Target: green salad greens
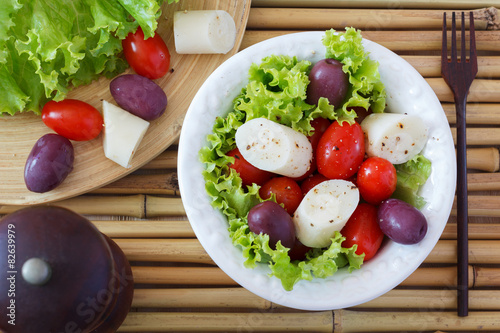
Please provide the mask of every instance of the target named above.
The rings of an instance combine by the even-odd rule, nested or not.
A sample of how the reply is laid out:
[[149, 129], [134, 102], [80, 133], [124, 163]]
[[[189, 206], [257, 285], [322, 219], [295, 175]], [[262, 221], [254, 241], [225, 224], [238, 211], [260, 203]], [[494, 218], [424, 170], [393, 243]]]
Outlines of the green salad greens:
[[[129, 67], [120, 54], [122, 50], [121, 40], [140, 25], [146, 37], [152, 37], [157, 27], [157, 21], [161, 13], [161, 5], [164, 0], [44, 0], [37, 1], [19, 0], [4, 0], [0, 9], [0, 114], [13, 114], [24, 111], [40, 112], [40, 107], [47, 101], [53, 99], [57, 101], [62, 100], [71, 88], [90, 83], [101, 75], [112, 77]], [[169, 3], [179, 0], [168, 0]]]
[[418, 154], [406, 163], [395, 166], [397, 174], [397, 184], [396, 189], [392, 196], [393, 197], [407, 202], [419, 209], [421, 209], [426, 203], [422, 197], [418, 195], [419, 190], [426, 182], [431, 172], [431, 163], [427, 158], [420, 154]]
[[[263, 117], [288, 126], [307, 135], [312, 133], [311, 121], [318, 117], [350, 123], [354, 122], [357, 115], [353, 107], [371, 108], [372, 112], [383, 112], [385, 107], [385, 92], [378, 70], [378, 63], [370, 58], [364, 50], [360, 31], [348, 27], [345, 32], [338, 33], [333, 30], [326, 31], [323, 41], [326, 51], [326, 57], [332, 57], [343, 63], [343, 71], [349, 75], [350, 88], [343, 105], [331, 106], [326, 98], [320, 98], [317, 106], [306, 104], [306, 92], [309, 81], [308, 75], [312, 67], [309, 61], [299, 60], [295, 57], [280, 55], [271, 55], [265, 58], [258, 64], [251, 64], [248, 75], [248, 83], [233, 101], [233, 108], [226, 117], [216, 118], [212, 133], [207, 138], [209, 144], [200, 150], [200, 158], [205, 166], [204, 175], [206, 189], [211, 199], [211, 204], [227, 217], [229, 234], [233, 244], [242, 250], [246, 267], [251, 268], [262, 262], [270, 267], [271, 275], [280, 279], [285, 290], [292, 290], [297, 281], [332, 276], [340, 267], [346, 267], [350, 271], [360, 268], [365, 255], [356, 255], [357, 244], [350, 248], [343, 248], [341, 244], [345, 238], [337, 231], [329, 248], [311, 249], [307, 254], [305, 260], [291, 260], [287, 249], [279, 241], [274, 249], [269, 246], [269, 236], [265, 234], [255, 234], [249, 230], [247, 217], [251, 208], [264, 200], [259, 197], [259, 185], [243, 186], [239, 174], [228, 165], [234, 162], [234, 158], [225, 154], [235, 148], [235, 131], [245, 122], [255, 118]], [[404, 169], [408, 173], [412, 172], [408, 169]]]

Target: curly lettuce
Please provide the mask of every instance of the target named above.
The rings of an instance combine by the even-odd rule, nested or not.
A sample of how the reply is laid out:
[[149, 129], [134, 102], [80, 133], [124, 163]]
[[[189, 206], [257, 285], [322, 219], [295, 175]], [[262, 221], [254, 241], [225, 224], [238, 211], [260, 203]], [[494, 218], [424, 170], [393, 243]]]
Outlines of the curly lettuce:
[[345, 33], [338, 33], [333, 29], [326, 31], [325, 35], [323, 39], [323, 44], [326, 48], [326, 57], [336, 59], [343, 64], [342, 70], [348, 74], [350, 86], [346, 97], [346, 101], [342, 107], [343, 112], [349, 112], [349, 109], [355, 107], [361, 107], [365, 109], [371, 108], [372, 112], [378, 113], [384, 111], [386, 104], [386, 95], [384, 86], [380, 79], [380, 75], [378, 69], [378, 63], [370, 58], [363, 46], [361, 32], [353, 28], [346, 28]]
[[[40, 114], [40, 107], [49, 100], [63, 100], [71, 88], [89, 83], [101, 76], [112, 77], [126, 69], [128, 65], [120, 55], [122, 49], [121, 40], [141, 26], [146, 37], [153, 36], [161, 10], [162, 0], [41, 0], [37, 1], [17, 0], [4, 0], [0, 9], [0, 115], [28, 111]], [[169, 3], [179, 0], [168, 0]]]
[[432, 165], [430, 160], [418, 153], [414, 158], [403, 164], [395, 165], [397, 176], [397, 182], [396, 189], [392, 196], [393, 197], [405, 201], [419, 209], [423, 208], [426, 203], [426, 201], [418, 194], [420, 189], [426, 182], [431, 172]]

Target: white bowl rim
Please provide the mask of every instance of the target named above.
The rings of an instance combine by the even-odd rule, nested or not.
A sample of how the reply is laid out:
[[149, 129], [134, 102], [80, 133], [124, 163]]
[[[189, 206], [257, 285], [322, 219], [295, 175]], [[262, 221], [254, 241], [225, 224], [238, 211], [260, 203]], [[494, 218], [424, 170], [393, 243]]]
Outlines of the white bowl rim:
[[428, 202], [422, 211], [429, 222], [427, 236], [417, 245], [402, 245], [389, 241], [374, 258], [363, 265], [361, 269], [349, 273], [342, 269], [329, 278], [298, 282], [292, 291], [285, 291], [277, 278], [268, 276], [270, 270], [263, 264], [254, 269], [244, 268], [242, 252], [232, 245], [227, 230], [227, 221], [221, 213], [211, 207], [201, 172], [203, 167], [198, 157], [199, 149], [206, 144], [206, 134], [211, 132], [215, 116], [227, 114], [235, 97], [246, 83], [249, 65], [271, 54], [286, 54], [315, 62], [324, 57], [324, 46], [320, 43], [325, 31], [313, 31], [289, 34], [269, 39], [246, 48], [229, 59], [213, 72], [196, 94], [185, 116], [178, 149], [178, 172], [181, 197], [190, 223], [199, 241], [215, 263], [236, 282], [258, 296], [280, 305], [303, 310], [332, 310], [359, 305], [375, 298], [394, 288], [410, 275], [425, 259], [435, 246], [447, 222], [452, 207], [456, 183], [456, 168], [454, 144], [449, 125], [438, 98], [422, 76], [406, 61], [385, 47], [365, 39], [363, 43], [371, 58], [379, 61], [381, 78], [387, 89], [387, 104], [389, 111], [420, 115], [429, 128], [429, 139], [422, 153], [432, 161], [432, 174], [420, 193]]

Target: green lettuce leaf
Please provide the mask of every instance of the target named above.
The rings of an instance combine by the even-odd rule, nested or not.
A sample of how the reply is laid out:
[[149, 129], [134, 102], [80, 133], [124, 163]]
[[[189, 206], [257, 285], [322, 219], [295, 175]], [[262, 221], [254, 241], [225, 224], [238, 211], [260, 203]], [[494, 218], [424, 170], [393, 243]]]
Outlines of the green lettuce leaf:
[[121, 55], [122, 50], [121, 41], [128, 33], [134, 32], [140, 24], [147, 38], [152, 36], [157, 27], [157, 21], [161, 13], [162, 0], [41, 0], [37, 1], [19, 0], [5, 0], [0, 10], [0, 115], [26, 111], [40, 112], [40, 107], [49, 100], [62, 100], [71, 88], [90, 83], [101, 75], [112, 77], [126, 69], [128, 65]]
[[377, 62], [369, 58], [369, 54], [365, 51], [362, 42], [361, 32], [353, 28], [346, 28], [345, 33], [338, 33], [333, 29], [326, 31], [325, 35], [323, 39], [323, 44], [326, 48], [326, 52], [325, 56], [328, 58], [335, 58], [343, 64], [343, 71], [349, 75], [350, 88], [346, 97], [346, 101], [342, 107], [344, 113], [348, 113], [350, 108], [355, 107], [361, 107], [365, 109], [371, 108], [372, 112], [383, 112], [385, 108], [385, 100], [386, 96], [384, 86], [381, 82]]
[[418, 153], [414, 158], [407, 162], [402, 164], [396, 165], [395, 166], [397, 173], [397, 184], [396, 189], [392, 196], [393, 197], [407, 202], [419, 209], [421, 209], [426, 203], [422, 197], [418, 195], [419, 190], [426, 182], [431, 172], [432, 165], [430, 160]]

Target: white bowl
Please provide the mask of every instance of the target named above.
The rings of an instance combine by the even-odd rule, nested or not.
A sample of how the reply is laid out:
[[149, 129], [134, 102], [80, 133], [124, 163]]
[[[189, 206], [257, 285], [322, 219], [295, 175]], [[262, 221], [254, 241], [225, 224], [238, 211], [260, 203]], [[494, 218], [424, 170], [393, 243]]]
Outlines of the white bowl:
[[324, 32], [303, 32], [272, 38], [245, 49], [224, 62], [206, 81], [193, 99], [184, 121], [179, 144], [178, 171], [181, 196], [190, 223], [201, 244], [213, 260], [222, 270], [243, 287], [269, 301], [292, 308], [307, 310], [333, 310], [357, 305], [373, 299], [396, 287], [422, 263], [436, 244], [448, 220], [454, 197], [456, 181], [456, 168], [454, 144], [448, 122], [439, 101], [431, 88], [416, 70], [398, 55], [371, 41], [362, 41], [371, 58], [379, 62], [381, 79], [386, 88], [388, 111], [419, 115], [429, 128], [429, 139], [422, 153], [432, 162], [432, 173], [420, 193], [428, 203], [422, 210], [428, 221], [428, 231], [424, 239], [416, 245], [403, 245], [388, 241], [373, 259], [363, 264], [361, 268], [350, 273], [343, 268], [327, 279], [315, 278], [311, 281], [299, 281], [291, 291], [285, 291], [276, 277], [269, 277], [270, 270], [264, 263], [253, 269], [248, 269], [243, 266], [244, 259], [240, 250], [232, 245], [228, 232], [228, 222], [223, 214], [211, 207], [202, 174], [203, 166], [199, 159], [199, 150], [207, 144], [206, 137], [212, 130], [216, 116], [225, 116], [231, 108], [233, 100], [247, 83], [248, 69], [252, 62], [259, 63], [263, 57], [273, 54], [295, 55], [300, 60], [310, 60], [313, 64], [324, 57], [325, 49], [321, 42]]

